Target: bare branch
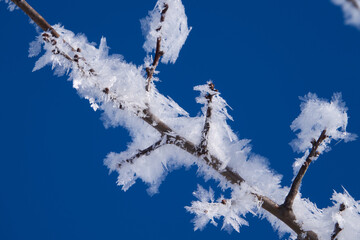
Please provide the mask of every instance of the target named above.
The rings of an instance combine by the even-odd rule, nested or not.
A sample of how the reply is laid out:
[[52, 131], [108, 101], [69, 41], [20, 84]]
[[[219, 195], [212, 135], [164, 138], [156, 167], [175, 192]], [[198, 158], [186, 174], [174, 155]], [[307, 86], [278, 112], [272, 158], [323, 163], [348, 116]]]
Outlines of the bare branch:
[[[158, 66], [160, 59], [164, 54], [163, 50], [162, 52], [161, 49], [161, 41], [162, 39], [160, 35], [157, 39], [157, 41], [155, 55], [153, 62], [151, 67], [147, 67], [146, 70], [147, 76], [147, 80], [146, 91], [149, 91], [152, 78], [157, 66]], [[165, 18], [165, 15], [169, 7], [168, 4], [164, 4], [164, 7], [161, 13], [160, 23], [164, 22]], [[160, 24], [160, 27], [155, 30], [158, 32], [161, 30], [162, 26]]]
[[326, 130], [327, 129], [323, 130], [317, 141], [315, 138], [312, 142], [312, 148], [304, 163], [303, 164], [298, 173], [292, 184], [291, 188], [282, 206], [283, 207], [287, 209], [292, 209], [293, 203], [296, 196], [298, 192], [303, 178], [309, 166], [313, 159], [314, 158], [319, 156], [319, 152], [317, 150], [320, 145], [326, 138]]
[[[206, 114], [205, 123], [202, 132], [200, 144], [199, 146], [199, 150], [200, 154], [204, 155], [208, 154], [208, 147], [207, 149], [208, 141], [208, 135], [210, 128], [210, 123], [212, 112], [212, 107], [211, 105], [213, 96], [215, 95], [209, 93], [204, 97], [206, 98], [208, 102], [208, 106]], [[211, 81], [209, 84], [210, 91], [217, 91], [215, 88], [213, 83]]]
[[57, 38], [60, 36], [51, 26], [40, 14], [36, 11], [24, 0], [10, 0], [14, 3], [21, 9], [45, 32], [50, 31], [53, 36]]
[[[337, 235], [343, 230], [340, 226], [338, 222], [335, 225], [333, 233], [331, 237], [331, 240], [335, 240], [337, 239]], [[339, 214], [340, 214], [346, 209], [346, 205], [343, 203], [341, 204], [340, 205], [339, 210]]]

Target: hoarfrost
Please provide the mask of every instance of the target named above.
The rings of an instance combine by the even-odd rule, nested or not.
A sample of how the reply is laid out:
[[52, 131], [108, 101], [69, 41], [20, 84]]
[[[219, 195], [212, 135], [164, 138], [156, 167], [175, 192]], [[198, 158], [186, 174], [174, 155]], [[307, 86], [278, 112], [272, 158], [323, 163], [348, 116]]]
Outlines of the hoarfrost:
[[332, 140], [338, 141], [339, 140], [350, 141], [355, 139], [356, 135], [346, 132], [346, 129], [348, 121], [347, 109], [344, 102], [342, 101], [340, 93], [335, 93], [330, 101], [320, 99], [314, 94], [310, 93], [303, 98], [299, 98], [303, 101], [301, 104], [301, 113], [292, 123], [290, 127], [295, 132], [297, 132], [297, 139], [294, 139], [290, 144], [296, 152], [304, 152], [313, 147], [311, 143], [313, 139], [318, 139], [322, 131], [326, 130], [327, 137], [322, 145], [318, 150], [320, 153], [325, 150], [328, 143]]
[[214, 220], [218, 219], [223, 218], [223, 224], [222, 229], [225, 229], [229, 231], [233, 229], [239, 232], [242, 225], [248, 226], [248, 222], [239, 216], [245, 216], [248, 212], [255, 214], [254, 210], [258, 209], [259, 207], [254, 200], [254, 197], [250, 195], [245, 186], [240, 189], [238, 189], [232, 193], [232, 199], [226, 199], [222, 196], [215, 201], [214, 200], [214, 192], [210, 187], [208, 191], [199, 185], [198, 184], [198, 189], [192, 194], [200, 201], [193, 201], [190, 206], [185, 207], [187, 211], [196, 215], [193, 220], [194, 224], [194, 229], [197, 230], [197, 229], [202, 230], [209, 222], [217, 227], [217, 222]]

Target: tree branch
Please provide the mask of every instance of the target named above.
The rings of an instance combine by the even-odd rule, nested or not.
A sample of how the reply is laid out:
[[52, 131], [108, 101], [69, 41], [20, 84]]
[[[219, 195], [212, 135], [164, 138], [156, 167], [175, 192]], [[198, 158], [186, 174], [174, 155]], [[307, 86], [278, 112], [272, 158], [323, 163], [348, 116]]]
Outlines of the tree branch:
[[326, 129], [322, 131], [322, 132], [318, 139], [318, 140], [313, 139], [312, 144], [312, 148], [304, 163], [303, 164], [298, 173], [292, 184], [291, 188], [282, 206], [283, 207], [287, 209], [291, 210], [293, 205], [294, 200], [298, 192], [303, 178], [309, 166], [313, 159], [314, 158], [319, 156], [319, 152], [317, 150], [320, 145], [322, 141], [326, 139]]
[[[158, 66], [160, 58], [165, 54], [163, 53], [165, 52], [161, 51], [161, 37], [160, 35], [157, 39], [157, 41], [155, 55], [153, 62], [151, 67], [147, 67], [146, 70], [147, 76], [147, 80], [146, 91], [149, 91], [150, 89], [151, 80], [155, 71], [157, 66]], [[165, 3], [164, 6], [164, 7], [161, 13], [160, 24], [165, 20], [165, 15], [169, 7], [169, 5]], [[161, 30], [162, 26], [160, 25], [160, 27], [155, 30], [158, 32]]]
[[24, 0], [10, 0], [14, 3], [21, 9], [45, 32], [50, 31], [53, 36], [57, 38], [60, 36], [51, 26], [40, 14], [36, 11]]
[[[187, 152], [204, 160], [206, 164], [212, 168], [225, 178], [231, 184], [240, 186], [245, 180], [236, 172], [227, 165], [223, 170], [221, 161], [212, 154], [202, 155], [197, 146], [190, 141], [179, 135], [172, 129], [151, 112], [149, 108], [145, 108], [137, 116], [146, 122], [155, 129], [163, 136], [168, 137], [167, 143], [175, 145]], [[272, 200], [255, 192], [251, 193], [260, 201], [262, 202], [262, 208], [272, 214], [287, 225], [304, 240], [318, 240], [316, 234], [310, 231], [306, 232], [302, 230], [301, 225], [297, 222], [293, 212], [282, 208]], [[33, 9], [27, 4], [25, 0], [11, 0], [19, 7], [39, 26], [45, 31], [50, 31], [54, 37], [58, 38], [59, 34]], [[158, 58], [155, 57], [152, 69], [147, 70], [148, 74], [148, 80], [151, 79], [160, 58], [160, 46], [157, 48]], [[160, 140], [146, 149], [142, 150], [137, 154], [144, 155], [160, 147], [161, 143]], [[161, 20], [164, 21], [165, 14], [167, 10], [166, 4], [162, 12]], [[109, 88], [99, 89], [106, 95], [110, 94]], [[117, 102], [116, 97], [110, 96], [111, 101]], [[120, 101], [118, 108], [120, 109], [124, 109], [124, 107]], [[62, 55], [71, 62], [73, 59]], [[88, 71], [94, 71], [92, 68]], [[158, 40], [159, 43], [162, 39]]]
[[[335, 225], [333, 233], [331, 236], [331, 240], [335, 240], [337, 239], [337, 235], [343, 230], [340, 226], [338, 222]], [[340, 205], [339, 210], [339, 214], [340, 214], [346, 209], [346, 205], [343, 203], [341, 204]]]

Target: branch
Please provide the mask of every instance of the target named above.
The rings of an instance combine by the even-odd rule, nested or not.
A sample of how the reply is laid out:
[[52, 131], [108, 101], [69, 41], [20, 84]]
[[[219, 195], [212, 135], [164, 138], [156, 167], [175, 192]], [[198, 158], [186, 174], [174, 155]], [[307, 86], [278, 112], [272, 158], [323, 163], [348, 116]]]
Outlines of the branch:
[[36, 11], [24, 0], [10, 0], [14, 3], [21, 9], [45, 32], [50, 31], [53, 36], [57, 38], [60, 36], [51, 26], [40, 14]]
[[[169, 142], [193, 155], [198, 157], [204, 160], [206, 164], [212, 168], [225, 178], [231, 184], [240, 186], [245, 180], [236, 172], [228, 166], [223, 169], [221, 168], [222, 164], [220, 160], [213, 155], [209, 154], [205, 156], [201, 154], [198, 147], [190, 141], [179, 135], [165, 123], [152, 113], [149, 108], [142, 109], [142, 114], [138, 113], [137, 116], [146, 122], [155, 129], [163, 136], [167, 136]], [[287, 225], [300, 237], [305, 240], [318, 240], [318, 239], [315, 233], [310, 231], [306, 232], [302, 230], [301, 225], [297, 222], [293, 212], [283, 208], [267, 197], [254, 192], [252, 194], [260, 201], [262, 202], [262, 208], [272, 214]], [[11, 0], [19, 7], [40, 27], [45, 31], [50, 31], [54, 37], [58, 38], [59, 34], [24, 0]], [[158, 57], [155, 56], [155, 58], [152, 69], [147, 70], [148, 74], [148, 82], [152, 76], [161, 56], [160, 45], [161, 37], [158, 41], [157, 47]], [[109, 88], [99, 89], [106, 95], [110, 94], [110, 100], [118, 104], [119, 109], [124, 109], [123, 103], [118, 101], [110, 92]], [[161, 145], [159, 141], [146, 149], [142, 150], [137, 154], [145, 154], [152, 151]], [[162, 12], [161, 22], [163, 21], [168, 7], [166, 5]], [[62, 55], [67, 59], [73, 61], [73, 59]], [[90, 72], [95, 71], [90, 68]]]
[[[212, 113], [212, 109], [211, 105], [214, 94], [212, 94], [208, 93], [205, 97], [206, 98], [208, 102], [208, 106], [206, 114], [205, 123], [202, 131], [201, 140], [199, 146], [199, 152], [203, 155], [209, 154], [208, 153], [208, 147], [207, 149], [208, 141], [208, 135], [210, 128], [210, 122]], [[211, 81], [209, 84], [210, 91], [219, 91], [214, 88], [214, 85]]]
[[320, 145], [326, 138], [326, 130], [327, 129], [323, 130], [317, 141], [313, 138], [312, 144], [312, 148], [308, 156], [299, 171], [296, 177], [293, 182], [290, 190], [282, 206], [283, 207], [287, 209], [291, 210], [293, 205], [294, 200], [298, 192], [303, 178], [309, 166], [313, 159], [314, 158], [318, 157], [320, 153], [317, 150]]
[[[333, 233], [331, 236], [331, 240], [335, 240], [337, 239], [337, 235], [343, 230], [340, 226], [338, 222], [335, 225]], [[343, 203], [341, 204], [340, 205], [339, 210], [339, 214], [341, 214], [346, 208], [345, 204]]]
[[[164, 55], [164, 52], [160, 50], [161, 48], [161, 37], [160, 35], [157, 39], [156, 50], [154, 59], [151, 67], [147, 67], [146, 70], [147, 76], [147, 80], [146, 91], [148, 92], [150, 89], [151, 80], [155, 71], [157, 66], [158, 66], [160, 58]], [[164, 6], [164, 7], [161, 13], [160, 24], [165, 21], [165, 15], [169, 7], [169, 5], [165, 3]], [[162, 26], [161, 25], [155, 30], [158, 32], [161, 30]]]

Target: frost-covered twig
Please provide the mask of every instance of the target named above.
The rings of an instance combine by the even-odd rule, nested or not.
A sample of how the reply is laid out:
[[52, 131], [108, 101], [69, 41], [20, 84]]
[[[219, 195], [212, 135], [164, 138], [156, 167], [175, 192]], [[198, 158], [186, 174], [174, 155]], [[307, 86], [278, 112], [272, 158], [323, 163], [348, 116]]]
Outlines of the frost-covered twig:
[[[215, 93], [210, 93], [209, 91], [205, 97], [207, 100], [207, 108], [206, 113], [204, 126], [202, 131], [201, 140], [199, 146], [199, 150], [202, 155], [204, 155], [208, 154], [208, 135], [210, 128], [210, 124], [212, 112], [212, 108], [211, 103], [212, 103], [212, 99]], [[209, 81], [208, 85], [211, 92], [216, 92], [219, 90], [216, 90], [213, 83]]]
[[163, 139], [161, 139], [159, 140], [147, 148], [143, 149], [144, 150], [139, 150], [138, 153], [137, 153], [131, 157], [125, 160], [118, 164], [119, 169], [125, 162], [131, 164], [132, 164], [134, 160], [143, 156], [151, 154], [151, 152], [152, 152], [168, 143], [167, 142], [167, 141]]
[[292, 184], [291, 188], [282, 206], [287, 209], [292, 209], [293, 204], [296, 196], [298, 192], [303, 178], [310, 164], [314, 158], [318, 157], [320, 153], [317, 150], [320, 145], [326, 138], [326, 129], [324, 129], [318, 139], [318, 140], [313, 139], [312, 144], [312, 148], [304, 163], [303, 164], [298, 173]]
[[[146, 91], [149, 91], [150, 89], [151, 82], [152, 78], [157, 66], [158, 66], [160, 58], [165, 54], [163, 53], [165, 52], [161, 51], [161, 41], [162, 37], [158, 35], [157, 39], [155, 56], [151, 67], [147, 67], [146, 70], [147, 76], [147, 80]], [[160, 25], [165, 19], [165, 15], [169, 7], [169, 5], [165, 3], [161, 12]], [[155, 30], [158, 32], [161, 30], [162, 26], [161, 25]]]
[[[336, 240], [338, 235], [343, 229], [342, 227], [341, 229], [339, 222], [336, 222], [333, 233], [331, 236], [331, 240]], [[340, 203], [339, 212], [339, 213], [343, 212], [346, 208], [346, 206], [343, 202], [341, 205]]]

